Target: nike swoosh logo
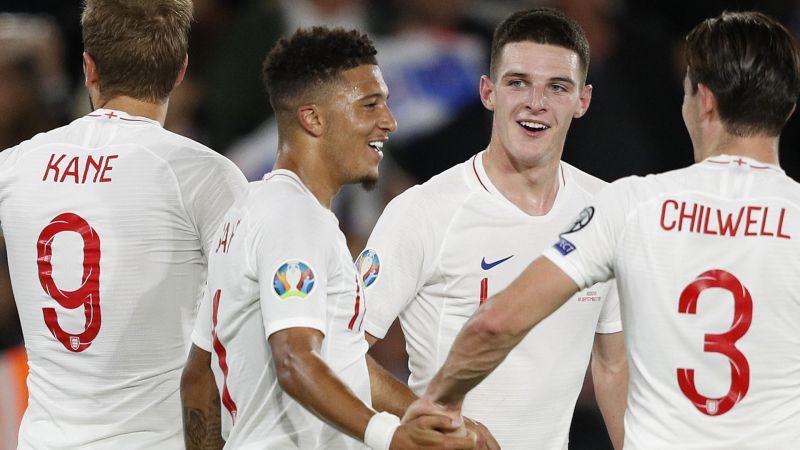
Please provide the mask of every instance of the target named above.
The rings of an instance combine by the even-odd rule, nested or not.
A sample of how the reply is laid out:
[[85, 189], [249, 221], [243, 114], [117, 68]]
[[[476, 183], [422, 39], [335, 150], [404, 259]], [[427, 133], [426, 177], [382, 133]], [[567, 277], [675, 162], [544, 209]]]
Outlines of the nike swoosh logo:
[[484, 270], [488, 270], [508, 260], [514, 256], [515, 255], [512, 255], [507, 257], [493, 262], [487, 263], [484, 256], [481, 262], [481, 268]]

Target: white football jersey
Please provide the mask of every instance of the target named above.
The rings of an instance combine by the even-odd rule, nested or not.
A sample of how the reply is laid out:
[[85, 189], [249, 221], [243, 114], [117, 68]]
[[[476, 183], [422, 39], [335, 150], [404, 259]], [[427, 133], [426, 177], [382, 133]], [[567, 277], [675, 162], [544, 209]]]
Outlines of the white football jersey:
[[621, 179], [602, 192], [546, 255], [580, 286], [617, 276], [630, 372], [630, 383], [625, 424], [625, 449], [784, 449], [797, 448], [800, 433], [800, 288], [800, 186], [778, 168], [750, 159], [724, 155], [710, 158], [687, 168], [658, 175]]
[[183, 448], [179, 380], [187, 353], [192, 326], [206, 274], [206, 256], [221, 216], [247, 184], [242, 174], [230, 161], [200, 144], [162, 129], [158, 122], [112, 110], [98, 110], [67, 125], [35, 137], [0, 154], [0, 222], [6, 243], [14, 294], [21, 321], [29, 362], [29, 404], [21, 425], [18, 447], [22, 449]]
[[[381, 339], [398, 315], [405, 335], [411, 373], [409, 384], [415, 393], [421, 394], [444, 361], [457, 334], [483, 301], [503, 289], [520, 274], [525, 267], [548, 246], [605, 183], [562, 162], [559, 174], [561, 185], [552, 209], [544, 216], [529, 216], [504, 197], [491, 183], [484, 170], [481, 153], [399, 196], [386, 207], [357, 263], [371, 301], [366, 320], [366, 331]], [[572, 415], [586, 372], [595, 333], [612, 333], [621, 331], [617, 298], [613, 283], [595, 286], [576, 295], [556, 313], [534, 329], [493, 373], [467, 395], [463, 410], [465, 415], [483, 422], [503, 447], [509, 449], [566, 448]]]
[[363, 325], [366, 302], [344, 237], [332, 212], [324, 208], [294, 173], [287, 170], [276, 170], [267, 174], [262, 181], [251, 183], [247, 194], [237, 201], [224, 218], [214, 250], [210, 257], [208, 290], [203, 300], [193, 336], [195, 345], [212, 353], [212, 365], [222, 404], [222, 433], [228, 449], [363, 449], [363, 444], [324, 424], [283, 391], [279, 385], [268, 339], [271, 334], [288, 328], [303, 327], [316, 329], [324, 334], [321, 356], [336, 375], [366, 404], [371, 404], [369, 377], [365, 357], [368, 347], [364, 338]]

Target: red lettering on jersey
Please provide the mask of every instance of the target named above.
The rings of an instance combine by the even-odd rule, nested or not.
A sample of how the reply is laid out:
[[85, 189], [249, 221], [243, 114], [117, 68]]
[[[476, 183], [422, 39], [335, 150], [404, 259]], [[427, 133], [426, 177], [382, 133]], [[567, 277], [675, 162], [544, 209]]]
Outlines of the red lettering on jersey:
[[70, 181], [76, 184], [85, 184], [87, 180], [93, 183], [113, 181], [109, 172], [114, 168], [110, 164], [113, 159], [118, 158], [118, 155], [112, 155], [95, 157], [91, 155], [86, 156], [84, 161], [82, 156], [74, 156], [65, 163], [64, 162], [68, 155], [62, 154], [56, 158], [56, 154], [51, 154], [49, 161], [46, 166], [42, 181], [47, 181], [52, 172], [52, 181], [62, 183], [66, 181]]
[[53, 181], [57, 182], [59, 177], [60, 172], [59, 165], [66, 155], [62, 154], [58, 159], [54, 161], [56, 155], [51, 153], [50, 159], [46, 167], [45, 172], [43, 176], [42, 181], [46, 181], [51, 170], [54, 172], [53, 175], [54, 176]]
[[[679, 202], [668, 198], [662, 204], [659, 224], [662, 230], [734, 237], [738, 236], [741, 230], [743, 236], [753, 237], [758, 236], [791, 239], [791, 236], [783, 232], [783, 225], [786, 214], [786, 208], [781, 208], [779, 213], [770, 213], [769, 207], [752, 205], [743, 206], [738, 209], [738, 213], [734, 212], [726, 212], [711, 206], [688, 202]], [[778, 216], [776, 226], [774, 220], [770, 216]]]
[[64, 182], [67, 177], [69, 176], [73, 177], [76, 184], [79, 182], [78, 171], [78, 161], [79, 157], [75, 156], [69, 162], [59, 182]]
[[232, 244], [232, 240], [241, 220], [240, 218], [235, 224], [231, 224], [231, 222], [226, 222], [223, 226], [222, 235], [219, 240], [215, 253], [219, 252], [220, 248], [222, 248], [223, 253], [227, 253], [230, 245]]
[[744, 208], [741, 208], [737, 217], [735, 225], [733, 225], [732, 220], [732, 213], [727, 214], [725, 221], [723, 221], [722, 214], [721, 210], [717, 210], [717, 215], [720, 232], [721, 235], [727, 235], [735, 238], [744, 212]]
[[[100, 173], [100, 177], [99, 182], [108, 182], [112, 181], [110, 177], [110, 173], [107, 177], [107, 172], [109, 172], [114, 168], [110, 164], [111, 160], [118, 158], [118, 155], [108, 155], [105, 160], [102, 171]], [[83, 183], [85, 183], [86, 178], [84, 177]], [[102, 155], [100, 161], [104, 160]], [[95, 174], [95, 181], [97, 178], [97, 174]]]
[[778, 223], [777, 232], [777, 237], [785, 239], [791, 239], [790, 235], [783, 234], [782, 230], [783, 226], [784, 218], [786, 212], [785, 208], [781, 208], [781, 210]]
[[666, 220], [667, 210], [667, 206], [670, 205], [677, 210], [679, 204], [674, 200], [666, 200], [662, 205], [661, 215], [661, 219], [660, 223], [662, 228], [667, 231], [672, 230], [676, 225], [676, 221], [673, 220], [671, 224], [667, 226]]

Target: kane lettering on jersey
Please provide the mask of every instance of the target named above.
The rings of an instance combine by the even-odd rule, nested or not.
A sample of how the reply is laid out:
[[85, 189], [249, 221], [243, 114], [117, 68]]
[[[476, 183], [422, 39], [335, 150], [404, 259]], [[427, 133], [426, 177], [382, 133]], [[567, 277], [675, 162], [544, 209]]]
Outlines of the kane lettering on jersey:
[[29, 400], [19, 433], [19, 449], [183, 448], [178, 385], [193, 322], [206, 274], [206, 259], [223, 213], [247, 184], [242, 174], [231, 162], [202, 145], [164, 130], [158, 122], [110, 110], [98, 110], [68, 125], [37, 136], [0, 153], [0, 223], [7, 247], [12, 281], [29, 360]]
[[274, 170], [263, 181], [251, 183], [248, 192], [227, 213], [219, 230], [216, 247], [210, 258], [208, 289], [199, 313], [193, 338], [196, 345], [212, 353], [212, 367], [222, 399], [223, 436], [231, 448], [330, 449], [363, 449], [363, 444], [322, 423], [280, 388], [268, 339], [271, 334], [290, 328], [303, 327], [316, 329], [323, 333], [322, 356], [326, 363], [363, 402], [370, 404], [370, 386], [365, 357], [368, 346], [364, 338], [363, 325], [366, 301], [343, 235], [333, 214], [322, 206], [294, 173], [286, 170]]
[[581, 287], [615, 275], [619, 283], [630, 370], [629, 400], [625, 420], [625, 447], [636, 449], [663, 448], [752, 448], [793, 449], [800, 435], [800, 335], [795, 330], [800, 317], [800, 292], [795, 281], [800, 270], [800, 186], [777, 168], [748, 158], [720, 155], [684, 169], [644, 178], [632, 177], [615, 182], [593, 201], [594, 216], [584, 228], [562, 237], [570, 242], [574, 250], [565, 253], [559, 243], [544, 253]]
[[[509, 201], [492, 185], [483, 168], [483, 153], [400, 195], [388, 205], [357, 262], [370, 302], [365, 327], [370, 334], [381, 338], [398, 316], [406, 338], [411, 374], [408, 385], [419, 395], [443, 363], [458, 332], [480, 305], [515, 279], [529, 263], [547, 247], [605, 183], [563, 163], [559, 175], [562, 182], [553, 209], [545, 216], [528, 216]], [[463, 414], [485, 423], [504, 448], [566, 448], [571, 418], [587, 367], [595, 333], [613, 333], [621, 330], [616, 291], [612, 282], [590, 287], [574, 297], [560, 310], [534, 329], [497, 369], [466, 397]], [[543, 374], [535, 383], [531, 382], [530, 373]]]

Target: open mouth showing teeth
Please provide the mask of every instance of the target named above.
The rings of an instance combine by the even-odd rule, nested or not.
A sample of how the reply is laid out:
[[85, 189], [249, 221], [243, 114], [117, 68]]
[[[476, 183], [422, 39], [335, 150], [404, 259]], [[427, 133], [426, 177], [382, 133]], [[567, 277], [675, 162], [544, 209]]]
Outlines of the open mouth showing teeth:
[[543, 131], [550, 128], [549, 126], [540, 123], [524, 121], [519, 121], [521, 122], [517, 122], [525, 129], [531, 131]]
[[384, 143], [381, 141], [372, 141], [374, 142], [369, 142], [369, 146], [373, 148], [376, 152], [382, 152], [382, 150]]

